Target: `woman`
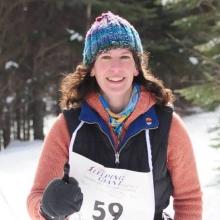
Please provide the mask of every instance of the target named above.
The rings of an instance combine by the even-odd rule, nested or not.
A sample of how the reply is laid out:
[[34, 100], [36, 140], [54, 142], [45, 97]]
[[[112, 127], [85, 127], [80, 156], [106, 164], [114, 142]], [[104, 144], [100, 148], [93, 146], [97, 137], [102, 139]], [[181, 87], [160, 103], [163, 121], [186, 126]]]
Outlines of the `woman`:
[[[171, 91], [163, 86], [162, 82], [154, 77], [148, 69], [148, 56], [144, 54], [139, 34], [128, 21], [108, 11], [99, 16], [86, 34], [83, 58], [83, 63], [76, 68], [75, 72], [67, 75], [61, 85], [62, 98], [61, 105], [64, 111], [58, 118], [45, 139], [43, 150], [36, 173], [34, 184], [28, 197], [28, 209], [32, 219], [63, 219], [67, 218], [76, 219], [153, 219], [169, 219], [163, 211], [168, 205], [170, 197], [174, 197], [174, 220], [198, 220], [202, 218], [201, 190], [196, 168], [191, 142], [183, 123], [179, 116], [172, 109], [173, 96]], [[62, 178], [64, 168], [64, 177]]]

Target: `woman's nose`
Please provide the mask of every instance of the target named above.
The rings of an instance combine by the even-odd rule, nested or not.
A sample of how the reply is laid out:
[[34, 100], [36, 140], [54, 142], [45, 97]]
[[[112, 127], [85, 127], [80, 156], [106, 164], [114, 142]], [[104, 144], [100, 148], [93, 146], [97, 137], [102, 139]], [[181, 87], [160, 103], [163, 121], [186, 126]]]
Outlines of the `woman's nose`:
[[112, 59], [111, 62], [111, 66], [110, 66], [112, 70], [117, 70], [121, 68], [121, 64], [120, 59], [114, 58], [116, 59]]

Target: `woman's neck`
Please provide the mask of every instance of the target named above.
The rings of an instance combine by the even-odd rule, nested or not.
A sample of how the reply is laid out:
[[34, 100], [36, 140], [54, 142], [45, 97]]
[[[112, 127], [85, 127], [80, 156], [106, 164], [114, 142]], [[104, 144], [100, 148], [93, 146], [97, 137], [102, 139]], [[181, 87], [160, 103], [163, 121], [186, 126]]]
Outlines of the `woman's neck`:
[[125, 95], [120, 96], [116, 95], [115, 97], [111, 96], [111, 97], [104, 95], [103, 95], [107, 102], [108, 102], [110, 110], [115, 113], [119, 113], [124, 110], [127, 105], [128, 105], [131, 95], [132, 91], [131, 92]]

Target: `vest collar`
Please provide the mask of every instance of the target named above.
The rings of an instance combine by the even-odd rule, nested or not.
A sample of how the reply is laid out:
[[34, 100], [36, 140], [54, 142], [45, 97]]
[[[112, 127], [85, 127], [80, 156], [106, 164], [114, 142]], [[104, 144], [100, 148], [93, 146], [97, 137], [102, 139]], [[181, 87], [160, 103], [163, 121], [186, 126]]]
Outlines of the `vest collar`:
[[[153, 105], [147, 112], [141, 115], [135, 120], [131, 123], [127, 130], [126, 134], [123, 139], [120, 145], [121, 146], [125, 144], [128, 139], [135, 135], [139, 132], [146, 129], [155, 129], [159, 126], [159, 122], [155, 111], [155, 107]], [[114, 142], [112, 137], [108, 126], [106, 123], [95, 110], [94, 110], [85, 102], [84, 102], [81, 107], [80, 120], [84, 121], [90, 124], [98, 124], [102, 131], [106, 134], [113, 144]]]
[[114, 147], [114, 142], [112, 137], [111, 134], [110, 130], [108, 126], [102, 117], [92, 108], [85, 102], [83, 102], [81, 106], [81, 110], [79, 118], [81, 121], [85, 121], [87, 123], [91, 124], [95, 124], [99, 125], [100, 129], [107, 135], [111, 142]]
[[155, 129], [159, 127], [159, 122], [155, 111], [155, 107], [153, 105], [147, 112], [139, 116], [137, 119], [132, 122], [128, 128], [126, 133], [120, 145], [121, 146], [123, 146], [127, 140], [138, 133], [143, 130], [150, 129]]

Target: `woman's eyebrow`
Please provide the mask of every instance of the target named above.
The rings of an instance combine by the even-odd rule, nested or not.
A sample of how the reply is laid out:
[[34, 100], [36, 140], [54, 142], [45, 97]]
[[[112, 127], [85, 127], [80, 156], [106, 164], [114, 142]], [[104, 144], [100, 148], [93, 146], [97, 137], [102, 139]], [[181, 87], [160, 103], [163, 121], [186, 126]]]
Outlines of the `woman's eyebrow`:
[[127, 51], [126, 52], [122, 52], [122, 54], [129, 54], [130, 56], [131, 52]]

